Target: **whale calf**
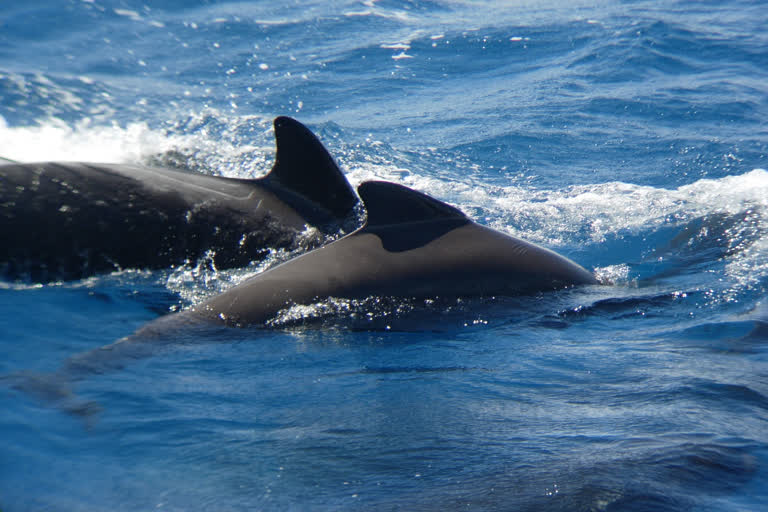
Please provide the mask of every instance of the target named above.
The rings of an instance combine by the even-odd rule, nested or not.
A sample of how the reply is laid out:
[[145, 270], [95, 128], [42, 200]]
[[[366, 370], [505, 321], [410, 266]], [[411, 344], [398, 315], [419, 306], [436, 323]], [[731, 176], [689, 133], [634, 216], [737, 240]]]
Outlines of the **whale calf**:
[[[2, 163], [0, 172], [0, 275], [10, 279], [26, 278], [36, 281], [83, 278], [96, 273], [128, 268], [158, 269], [195, 261], [208, 253], [218, 268], [240, 267], [263, 258], [271, 248], [311, 248], [327, 240], [353, 212], [358, 199], [344, 176], [319, 140], [302, 123], [287, 117], [277, 117], [274, 122], [277, 151], [274, 166], [266, 176], [258, 179], [235, 179], [210, 176], [188, 171], [134, 165], [48, 162], [38, 163]], [[315, 237], [301, 236], [308, 226], [319, 228]]]

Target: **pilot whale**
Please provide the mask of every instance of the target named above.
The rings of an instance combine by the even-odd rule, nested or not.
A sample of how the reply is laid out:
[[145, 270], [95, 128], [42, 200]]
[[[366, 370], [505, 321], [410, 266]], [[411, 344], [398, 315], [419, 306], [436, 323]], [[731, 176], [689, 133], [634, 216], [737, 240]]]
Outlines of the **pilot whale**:
[[593, 275], [578, 264], [550, 250], [473, 222], [459, 209], [401, 185], [387, 182], [369, 181], [360, 185], [358, 191], [367, 212], [366, 225], [345, 237], [258, 274], [184, 313], [233, 326], [258, 325], [275, 316], [277, 312], [292, 305], [306, 305], [329, 297], [354, 299], [372, 296], [413, 298], [505, 296], [527, 294], [572, 286], [598, 283]]
[[[185, 170], [146, 167], [135, 165], [50, 162], [36, 163], [2, 163], [0, 172], [0, 275], [16, 279], [25, 277], [37, 281], [83, 278], [96, 273], [128, 268], [158, 269], [195, 261], [209, 254], [217, 268], [239, 267], [263, 258], [271, 248], [311, 248], [328, 240], [351, 215], [358, 200], [346, 179], [320, 141], [304, 125], [289, 117], [278, 117], [273, 121], [277, 150], [273, 167], [266, 176], [256, 179], [237, 179], [216, 177]], [[315, 227], [314, 236], [302, 236], [307, 227]]]
[[528, 294], [579, 285], [597, 284], [595, 277], [580, 265], [548, 249], [475, 223], [457, 208], [401, 185], [371, 180], [360, 185], [357, 189], [368, 214], [365, 225], [347, 236], [275, 266], [208, 300], [183, 311], [158, 318], [127, 337], [105, 346], [71, 357], [58, 372], [48, 375], [14, 375], [15, 386], [59, 405], [70, 412], [87, 416], [94, 410], [92, 405], [75, 402], [69, 390], [70, 384], [89, 375], [121, 367], [126, 361], [151, 355], [159, 344], [176, 343], [186, 338], [187, 329], [257, 326], [263, 326], [281, 311], [294, 305], [308, 305], [331, 297], [355, 299], [374, 296], [397, 298], [426, 298], [504, 296]]

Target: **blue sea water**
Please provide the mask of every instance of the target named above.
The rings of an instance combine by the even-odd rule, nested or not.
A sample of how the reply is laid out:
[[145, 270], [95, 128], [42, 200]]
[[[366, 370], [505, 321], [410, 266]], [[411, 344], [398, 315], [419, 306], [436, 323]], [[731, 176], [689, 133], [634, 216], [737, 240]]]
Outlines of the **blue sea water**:
[[[678, 510], [750, 511], [768, 509], [768, 129], [768, 4], [748, 1], [354, 1], [258, 2], [90, 0], [31, 0], [0, 4], [0, 156], [22, 161], [67, 160], [184, 164], [200, 172], [245, 177], [264, 175], [273, 158], [272, 117], [291, 114], [318, 133], [353, 184], [379, 178], [405, 184], [458, 206], [479, 222], [550, 247], [595, 271], [604, 285], [513, 299], [492, 298], [426, 307], [370, 302], [353, 307], [334, 301], [282, 313], [265, 329], [221, 329], [188, 333], [149, 356], [76, 383], [77, 396], [99, 404], [101, 412], [87, 422], [4, 385], [0, 390], [0, 511], [107, 510], [546, 510], [569, 511]], [[0, 374], [53, 371], [69, 356], [112, 342], [159, 316], [189, 306], [268, 266], [219, 272], [203, 261], [160, 272], [127, 270], [72, 283], [0, 282]]]

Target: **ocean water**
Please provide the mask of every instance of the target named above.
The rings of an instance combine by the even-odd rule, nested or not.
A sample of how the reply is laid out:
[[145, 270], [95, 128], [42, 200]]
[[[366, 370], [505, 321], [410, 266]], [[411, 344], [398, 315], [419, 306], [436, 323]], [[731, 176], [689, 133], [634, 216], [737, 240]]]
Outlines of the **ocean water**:
[[[245, 177], [263, 175], [274, 157], [271, 121], [276, 115], [292, 115], [317, 132], [353, 184], [376, 178], [402, 183], [458, 206], [478, 222], [552, 248], [596, 272], [603, 285], [510, 299], [494, 298], [434, 305], [331, 301], [282, 313], [262, 329], [217, 329], [186, 333], [150, 356], [78, 382], [73, 392], [102, 409], [86, 421], [3, 384], [0, 393], [0, 511], [360, 510], [754, 511], [768, 508], [768, 22], [766, 2], [600, 1], [477, 1], [135, 2], [131, 0], [32, 0], [0, 4], [0, 156], [21, 161], [62, 160], [183, 164], [199, 172]], [[71, 283], [0, 282], [0, 374], [53, 371], [68, 357], [126, 336], [154, 318], [187, 307], [290, 255], [276, 253], [264, 266], [220, 272], [203, 261], [162, 272], [127, 270]]]

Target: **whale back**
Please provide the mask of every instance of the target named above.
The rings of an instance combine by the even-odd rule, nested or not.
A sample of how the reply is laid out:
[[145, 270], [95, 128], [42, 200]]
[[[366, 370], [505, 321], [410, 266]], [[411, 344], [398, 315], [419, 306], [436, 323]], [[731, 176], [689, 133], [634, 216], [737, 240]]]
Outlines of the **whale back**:
[[476, 284], [486, 281], [482, 288], [490, 292], [492, 288], [499, 293], [544, 290], [579, 284], [595, 284], [595, 277], [584, 268], [569, 259], [546, 248], [475, 223], [458, 209], [422, 193], [394, 183], [373, 181], [361, 184], [358, 190], [368, 213], [368, 223], [356, 234], [360, 236], [375, 235], [386, 252], [381, 255], [381, 260], [390, 260], [401, 275], [408, 275], [409, 282], [451, 279], [458, 282], [452, 288], [460, 292], [467, 283], [459, 283], [459, 276], [466, 276], [466, 281]]
[[458, 209], [424, 194], [397, 184], [375, 181], [361, 184], [358, 191], [365, 205], [368, 217], [365, 225], [350, 235], [276, 266], [252, 277], [239, 285], [193, 308], [194, 314], [234, 325], [250, 325], [262, 323], [291, 304], [305, 305], [331, 297], [354, 299], [368, 297], [467, 297], [528, 294], [576, 285], [597, 283], [591, 273], [572, 261], [550, 250], [475, 223]]

